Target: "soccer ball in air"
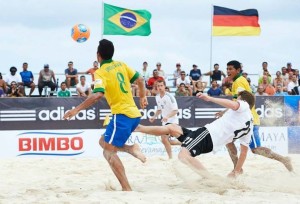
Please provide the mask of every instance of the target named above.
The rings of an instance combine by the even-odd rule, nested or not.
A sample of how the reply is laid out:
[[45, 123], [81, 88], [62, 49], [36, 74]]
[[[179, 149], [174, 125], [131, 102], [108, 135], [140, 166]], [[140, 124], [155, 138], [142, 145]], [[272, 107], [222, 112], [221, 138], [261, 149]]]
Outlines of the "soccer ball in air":
[[76, 42], [81, 43], [82, 43], [88, 40], [90, 35], [90, 29], [86, 26], [82, 24], [77, 24], [74, 26], [73, 27], [71, 31], [71, 36]]

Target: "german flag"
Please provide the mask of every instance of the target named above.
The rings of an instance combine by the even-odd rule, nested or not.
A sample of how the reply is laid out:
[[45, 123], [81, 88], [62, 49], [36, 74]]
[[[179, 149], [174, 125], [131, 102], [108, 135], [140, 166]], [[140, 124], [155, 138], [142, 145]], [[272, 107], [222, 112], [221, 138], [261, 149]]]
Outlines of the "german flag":
[[260, 26], [258, 22], [259, 17], [258, 15], [258, 11], [255, 9], [251, 9], [243, 10], [239, 11], [223, 7], [215, 6], [214, 5], [213, 24], [212, 35], [215, 36], [256, 36], [260, 35], [261, 29], [260, 31]]

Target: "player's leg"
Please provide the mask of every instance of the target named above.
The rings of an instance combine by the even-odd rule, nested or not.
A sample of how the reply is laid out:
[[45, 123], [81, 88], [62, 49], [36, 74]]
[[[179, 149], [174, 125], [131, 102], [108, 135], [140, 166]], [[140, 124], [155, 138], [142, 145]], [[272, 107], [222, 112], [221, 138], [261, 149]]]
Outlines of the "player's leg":
[[30, 84], [30, 89], [29, 98], [31, 96], [35, 89], [35, 84], [36, 83], [32, 82]]
[[178, 140], [176, 137], [169, 136], [169, 141], [171, 145], [180, 145], [183, 144], [179, 141]]
[[227, 150], [234, 165], [234, 169], [236, 165], [238, 160], [237, 149], [234, 143], [232, 141], [230, 144], [229, 142], [226, 146]]
[[291, 161], [289, 157], [285, 157], [274, 152], [270, 149], [266, 147], [262, 147], [261, 144], [259, 134], [259, 126], [255, 125], [254, 126], [252, 139], [250, 145], [249, 144], [251, 151], [255, 154], [256, 154], [272, 159], [276, 160], [282, 163], [288, 170], [289, 171], [293, 171], [293, 167], [291, 163]]
[[161, 140], [163, 144], [164, 145], [169, 158], [170, 159], [172, 159], [172, 150], [171, 145], [169, 141], [169, 135], [163, 135], [162, 137], [161, 135]]
[[165, 135], [171, 135], [175, 137], [178, 137], [183, 134], [182, 129], [179, 125], [175, 124], [168, 124], [170, 125], [160, 126], [150, 126], [138, 125], [136, 129], [135, 128], [135, 132], [140, 132], [144, 133], [158, 136]]

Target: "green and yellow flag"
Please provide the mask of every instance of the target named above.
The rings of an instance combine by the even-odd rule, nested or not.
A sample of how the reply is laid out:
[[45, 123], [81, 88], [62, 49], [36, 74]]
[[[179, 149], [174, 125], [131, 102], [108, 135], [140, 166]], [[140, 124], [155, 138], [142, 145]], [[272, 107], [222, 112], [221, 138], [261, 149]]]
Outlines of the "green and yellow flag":
[[104, 29], [103, 34], [106, 35], [128, 35], [130, 36], [135, 35], [146, 36], [150, 35], [151, 31], [150, 25], [151, 13], [146, 10], [132, 10], [118, 7], [107, 4], [104, 3]]

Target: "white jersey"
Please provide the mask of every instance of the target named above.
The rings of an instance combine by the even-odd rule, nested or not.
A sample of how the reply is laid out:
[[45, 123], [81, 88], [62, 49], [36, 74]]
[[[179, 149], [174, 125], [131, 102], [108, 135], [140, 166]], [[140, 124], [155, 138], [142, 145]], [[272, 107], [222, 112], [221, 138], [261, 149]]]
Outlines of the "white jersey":
[[81, 92], [84, 92], [89, 91], [90, 87], [90, 84], [89, 83], [85, 83], [85, 85], [83, 85], [80, 83], [79, 82], [76, 86], [76, 88], [80, 89]]
[[19, 73], [15, 73], [15, 75], [11, 75], [10, 73], [4, 76], [4, 81], [9, 85], [11, 85], [11, 82], [16, 81], [14, 82], [18, 83], [22, 82], [22, 79]]
[[[165, 117], [169, 115], [172, 111], [177, 110], [178, 110], [178, 107], [177, 102], [174, 96], [173, 96], [169, 93], [167, 91], [163, 97], [160, 96], [160, 94], [157, 94], [155, 98], [156, 98], [156, 102], [158, 107], [158, 110], [161, 110], [161, 113], [162, 117]], [[176, 115], [170, 118], [168, 118], [167, 122], [163, 122], [163, 126], [164, 125], [167, 123], [171, 123], [178, 124], [179, 122], [177, 115], [176, 113]]]
[[209, 132], [211, 136], [213, 143], [213, 150], [217, 150], [221, 146], [225, 145], [238, 139], [239, 139], [240, 143], [241, 144], [248, 147], [251, 139], [251, 135], [253, 131], [253, 120], [250, 108], [248, 103], [244, 101], [238, 100], [240, 107], [235, 111], [231, 109], [227, 110], [222, 117], [209, 124], [205, 125]]

